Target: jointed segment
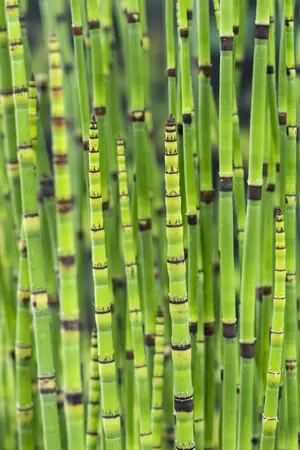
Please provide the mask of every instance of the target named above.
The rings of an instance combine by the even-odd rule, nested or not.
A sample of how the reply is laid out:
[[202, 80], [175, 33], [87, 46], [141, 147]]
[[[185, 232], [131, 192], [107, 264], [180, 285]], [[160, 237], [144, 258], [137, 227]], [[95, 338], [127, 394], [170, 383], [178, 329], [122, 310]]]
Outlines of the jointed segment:
[[165, 187], [167, 242], [167, 262], [169, 277], [169, 305], [172, 322], [172, 346], [174, 397], [174, 406], [176, 421], [176, 448], [180, 450], [186, 448], [195, 449], [193, 422], [193, 392], [191, 368], [191, 344], [189, 330], [188, 302], [185, 277], [186, 271], [185, 258], [183, 244], [183, 225], [181, 213], [181, 197], [179, 185], [179, 176], [176, 125], [175, 121], [171, 115], [165, 125]]

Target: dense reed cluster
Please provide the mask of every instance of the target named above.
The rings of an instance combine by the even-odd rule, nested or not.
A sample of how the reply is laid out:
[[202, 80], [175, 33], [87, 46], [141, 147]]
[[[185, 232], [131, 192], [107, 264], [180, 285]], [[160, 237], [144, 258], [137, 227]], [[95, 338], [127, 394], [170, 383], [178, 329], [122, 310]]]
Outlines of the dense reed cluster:
[[[256, 0], [256, 18], [253, 24], [246, 0], [165, 0], [157, 7], [156, 18], [164, 14], [163, 36], [166, 71], [164, 82], [168, 100], [165, 104], [152, 96], [151, 74], [157, 62], [151, 58], [148, 25], [149, 0], [42, 0], [29, 6], [28, 0], [0, 0], [0, 450], [148, 450], [152, 449], [203, 450], [297, 450], [300, 444], [300, 372], [297, 368], [300, 352], [300, 276], [295, 273], [300, 267], [299, 135], [300, 113], [300, 23], [293, 23], [299, 8], [293, 0]], [[246, 34], [251, 29], [255, 30], [249, 126], [241, 128], [239, 114]], [[212, 40], [219, 37], [219, 88], [213, 90]], [[39, 10], [39, 21], [34, 41], [28, 38], [30, 6]], [[35, 72], [37, 40], [49, 56], [43, 71]], [[152, 113], [153, 102], [160, 103], [166, 121], [160, 126]]]

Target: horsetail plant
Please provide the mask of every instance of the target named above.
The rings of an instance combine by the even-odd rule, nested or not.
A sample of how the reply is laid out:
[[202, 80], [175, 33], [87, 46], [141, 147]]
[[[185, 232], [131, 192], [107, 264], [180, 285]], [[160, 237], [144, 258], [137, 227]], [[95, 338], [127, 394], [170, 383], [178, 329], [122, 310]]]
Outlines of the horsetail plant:
[[297, 360], [297, 353], [295, 337], [297, 332], [296, 309], [296, 227], [296, 150], [297, 146], [296, 141], [297, 134], [296, 117], [296, 106], [295, 79], [296, 75], [295, 66], [294, 33], [294, 1], [286, 0], [284, 11], [285, 23], [286, 55], [287, 95], [287, 133], [286, 166], [285, 205], [286, 219], [286, 306], [285, 325], [285, 361], [287, 388], [288, 447], [292, 450], [297, 448], [298, 412]]
[[118, 168], [120, 209], [122, 236], [121, 240], [124, 256], [127, 291], [127, 300], [129, 312], [129, 319], [131, 328], [134, 359], [134, 368], [140, 417], [140, 440], [142, 448], [151, 448], [151, 441], [150, 402], [150, 398], [148, 376], [143, 341], [142, 314], [139, 294], [136, 255], [136, 250], [133, 235], [132, 224], [129, 200], [127, 172], [126, 167], [124, 145], [123, 139], [119, 137], [117, 141]]
[[285, 262], [286, 249], [285, 244], [284, 220], [281, 210], [277, 208], [276, 213], [276, 218], [275, 277], [274, 299], [269, 360], [268, 364], [267, 381], [264, 411], [262, 417], [262, 430], [260, 450], [273, 450], [275, 443], [275, 435], [277, 424], [277, 414], [279, 387], [282, 375], [282, 353], [284, 342], [284, 323], [285, 301], [285, 277], [286, 273]]
[[185, 277], [186, 273], [185, 260], [183, 244], [183, 225], [181, 213], [181, 200], [179, 184], [178, 155], [177, 146], [176, 123], [171, 115], [166, 123], [165, 130], [165, 172], [166, 186], [165, 190], [166, 206], [167, 248], [167, 259], [169, 278], [169, 304], [172, 323], [172, 350], [174, 394], [174, 406], [176, 421], [176, 449], [194, 448], [193, 405], [193, 393], [191, 363], [191, 342], [188, 323], [188, 302]]
[[89, 147], [89, 182], [90, 204], [91, 215], [90, 218], [90, 225], [92, 245], [92, 255], [94, 286], [95, 304], [95, 320], [97, 329], [99, 370], [101, 387], [101, 414], [103, 425], [106, 444], [109, 448], [120, 448], [121, 444], [120, 408], [118, 395], [112, 329], [113, 316], [112, 311], [113, 306], [112, 289], [108, 278], [107, 251], [105, 243], [105, 234], [102, 209], [103, 205], [101, 193], [101, 168], [99, 164], [98, 132], [97, 125], [96, 116], [93, 116], [90, 126]]
[[233, 147], [233, 126], [232, 121], [233, 99], [233, 89], [227, 87], [233, 85], [233, 3], [229, 1], [225, 3], [221, 2], [220, 9], [220, 48], [221, 52], [220, 63], [220, 101], [219, 124], [219, 188], [220, 192], [219, 209], [219, 239], [221, 275], [221, 313], [223, 329], [223, 387], [222, 448], [234, 448], [236, 441], [236, 386], [237, 382], [236, 329], [235, 297], [234, 286], [234, 262], [233, 239], [233, 175], [232, 171]]
[[70, 448], [84, 448], [84, 427], [83, 418], [82, 385], [80, 370], [80, 332], [79, 309], [77, 292], [76, 275], [75, 239], [72, 216], [73, 212], [73, 202], [68, 160], [67, 134], [65, 116], [65, 106], [62, 86], [63, 78], [59, 45], [56, 36], [52, 34], [49, 41], [49, 65], [51, 109], [52, 153], [52, 158], [54, 169], [56, 204], [57, 236], [58, 249], [57, 253], [60, 282], [59, 291], [61, 308], [60, 313], [61, 341], [62, 345], [65, 407], [67, 427], [68, 443]]
[[33, 155], [29, 131], [28, 98], [28, 93], [21, 35], [18, 4], [14, 1], [6, 1], [6, 15], [8, 27], [8, 42], [12, 68], [13, 92], [15, 109], [18, 158], [20, 166], [23, 224], [25, 232], [28, 253], [30, 288], [30, 299], [33, 312], [38, 371], [38, 380], [43, 418], [44, 441], [46, 449], [55, 448], [60, 448], [58, 425], [58, 419], [56, 407], [56, 389], [51, 340], [49, 314], [47, 295], [45, 288], [45, 278], [40, 231], [40, 223], [35, 192], [35, 175], [33, 165]]

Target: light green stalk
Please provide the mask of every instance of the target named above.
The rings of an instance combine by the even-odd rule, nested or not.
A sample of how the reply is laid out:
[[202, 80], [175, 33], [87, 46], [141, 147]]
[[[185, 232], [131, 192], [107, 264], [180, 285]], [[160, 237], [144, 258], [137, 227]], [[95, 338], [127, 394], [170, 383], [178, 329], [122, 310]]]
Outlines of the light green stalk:
[[[148, 167], [147, 138], [145, 116], [145, 100], [144, 85], [142, 65], [142, 51], [140, 41], [140, 14], [138, 0], [129, 0], [127, 6], [128, 42], [128, 66], [130, 85], [129, 93], [133, 138], [133, 144], [136, 168], [137, 206], [138, 226], [140, 245], [140, 259], [142, 278], [142, 288], [144, 303], [145, 342], [150, 385], [152, 381], [152, 365], [154, 345], [155, 325], [155, 315], [157, 304], [153, 269], [154, 265], [154, 261], [152, 239], [152, 223], [149, 196], [149, 182], [150, 180]], [[150, 434], [150, 430], [144, 431]]]
[[285, 213], [286, 233], [286, 302], [285, 329], [285, 360], [287, 387], [287, 407], [288, 429], [288, 446], [289, 450], [293, 450], [298, 448], [298, 397], [297, 372], [297, 347], [295, 337], [297, 333], [296, 306], [296, 147], [297, 149], [296, 140], [297, 133], [296, 120], [296, 101], [295, 80], [296, 76], [295, 65], [294, 32], [294, 4], [293, 0], [285, 0], [285, 9], [284, 9], [286, 36], [286, 64], [287, 86], [287, 136], [286, 159]]
[[220, 101], [219, 124], [219, 187], [220, 191], [219, 210], [219, 233], [221, 296], [221, 318], [223, 326], [223, 388], [222, 411], [222, 448], [234, 448], [236, 444], [236, 424], [237, 405], [236, 386], [237, 382], [236, 329], [235, 296], [234, 263], [233, 236], [233, 126], [232, 118], [233, 104], [233, 89], [227, 87], [233, 86], [233, 2], [229, 1], [220, 3], [220, 47], [221, 51], [220, 68]]
[[277, 415], [279, 387], [282, 374], [282, 357], [284, 333], [285, 292], [285, 277], [286, 273], [285, 266], [285, 258], [286, 252], [284, 226], [283, 216], [280, 210], [276, 210], [276, 226], [275, 269], [275, 283], [271, 335], [270, 349], [268, 367], [266, 393], [264, 408], [262, 419], [262, 430], [260, 450], [274, 450], [275, 436], [277, 425]]
[[100, 381], [98, 363], [98, 358], [97, 331], [95, 328], [92, 332], [91, 341], [91, 360], [90, 364], [89, 387], [88, 400], [87, 417], [86, 440], [86, 450], [96, 450], [97, 448], [99, 436], [98, 435], [98, 424], [100, 416]]
[[101, 178], [99, 160], [98, 133], [96, 117], [93, 116], [90, 127], [89, 154], [89, 181], [90, 203], [90, 223], [92, 246], [92, 256], [95, 302], [95, 317], [98, 339], [98, 355], [101, 390], [101, 413], [107, 449], [113, 448], [117, 449], [121, 448], [121, 436], [120, 409], [118, 395], [112, 331], [113, 316], [112, 311], [113, 302], [111, 286], [108, 277], [107, 252], [105, 241], [103, 214], [102, 210], [103, 206], [101, 190]]
[[142, 448], [149, 448], [151, 445], [151, 435], [142, 433], [148, 433], [151, 427], [150, 423], [150, 398], [147, 365], [146, 367], [145, 351], [143, 343], [143, 327], [141, 305], [139, 296], [137, 266], [136, 255], [136, 247], [133, 236], [132, 223], [130, 209], [128, 187], [127, 173], [125, 159], [124, 144], [122, 139], [118, 138], [117, 145], [118, 165], [119, 187], [120, 215], [122, 231], [121, 238], [121, 243], [124, 254], [126, 280], [127, 288], [127, 300], [129, 312], [129, 319], [131, 328], [134, 357], [134, 369], [136, 382], [140, 422], [140, 439]]
[[33, 434], [33, 409], [31, 383], [31, 356], [32, 352], [30, 318], [30, 296], [27, 255], [26, 241], [23, 235], [19, 241], [19, 282], [17, 300], [17, 319], [16, 342], [16, 386], [17, 390], [16, 395], [16, 401], [19, 447], [20, 450], [30, 450], [34, 447]]
[[166, 61], [167, 65], [168, 87], [168, 108], [169, 114], [175, 116], [176, 112], [176, 71], [175, 48], [174, 36], [174, 0], [165, 0], [165, 21], [166, 43]]
[[28, 108], [28, 94], [20, 26], [18, 4], [13, 0], [6, 0], [6, 14], [8, 26], [9, 49], [12, 66], [13, 92], [14, 98], [16, 121], [18, 156], [21, 172], [21, 182], [23, 221], [28, 252], [29, 273], [32, 309], [33, 313], [38, 370], [38, 380], [42, 411], [44, 435], [44, 442], [46, 449], [60, 449], [58, 418], [56, 406], [56, 388], [52, 349], [47, 293], [45, 287], [45, 277], [40, 230], [40, 224], [36, 196], [36, 184], [33, 163], [33, 153], [30, 141], [30, 134]]
[[255, 40], [253, 78], [251, 105], [250, 138], [247, 206], [245, 240], [242, 274], [240, 320], [240, 378], [241, 386], [239, 408], [238, 450], [250, 450], [251, 446], [252, 428], [252, 412], [254, 372], [255, 338], [254, 332], [255, 312], [255, 289], [257, 270], [257, 262], [259, 254], [259, 232], [262, 186], [262, 163], [264, 143], [265, 106], [266, 92], [266, 77], [269, 23], [269, 4], [264, 0], [258, 0], [256, 11]]
[[71, 180], [68, 159], [68, 150], [65, 114], [65, 105], [63, 93], [63, 77], [59, 44], [56, 39], [55, 35], [51, 35], [49, 43], [49, 62], [51, 110], [52, 152], [52, 158], [54, 170], [55, 183], [58, 261], [60, 309], [60, 318], [63, 370], [63, 380], [65, 399], [65, 407], [68, 443], [70, 449], [82, 449], [84, 445], [84, 427], [83, 416], [82, 383], [80, 369], [80, 327], [75, 254], [75, 239], [73, 221], [73, 200], [71, 190]]
[[185, 276], [186, 272], [185, 258], [183, 244], [183, 225], [181, 213], [181, 200], [179, 184], [179, 173], [176, 128], [175, 120], [170, 115], [165, 128], [165, 157], [166, 187], [165, 191], [166, 205], [167, 249], [167, 259], [169, 278], [169, 304], [172, 323], [172, 348], [174, 395], [174, 405], [176, 421], [176, 427], [175, 436], [177, 449], [194, 448], [193, 399], [193, 393], [191, 363], [191, 342], [188, 324], [189, 317], [188, 312], [188, 303]]

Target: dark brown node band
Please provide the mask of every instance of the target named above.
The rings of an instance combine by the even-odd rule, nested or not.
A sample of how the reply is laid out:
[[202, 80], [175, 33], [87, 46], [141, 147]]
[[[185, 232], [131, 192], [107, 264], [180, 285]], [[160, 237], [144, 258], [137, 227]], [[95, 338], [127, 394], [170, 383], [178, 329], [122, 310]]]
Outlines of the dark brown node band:
[[53, 180], [49, 179], [44, 179], [40, 181], [40, 193], [43, 198], [48, 198], [53, 197], [54, 193], [54, 185]]
[[108, 201], [103, 201], [102, 204], [102, 212], [105, 212], [109, 210], [109, 201], [107, 200]]
[[52, 116], [51, 119], [52, 125], [58, 128], [64, 127], [66, 123], [66, 121], [64, 116]]
[[168, 297], [169, 299], [169, 303], [175, 305], [180, 305], [184, 304], [188, 302], [188, 298], [186, 297], [178, 299], [176, 297], [175, 299], [170, 296]]
[[167, 76], [171, 78], [176, 78], [176, 68], [167, 68]]
[[138, 220], [138, 230], [142, 232], [144, 231], [151, 230], [152, 228], [152, 222], [151, 218], [143, 218]]
[[233, 36], [221, 36], [220, 39], [220, 50], [223, 51], [233, 51]]
[[188, 20], [192, 20], [193, 18], [193, 10], [191, 9], [187, 9], [187, 18]]
[[22, 46], [22, 40], [14, 41], [9, 40], [9, 47], [12, 47], [13, 48], [18, 46]]
[[69, 405], [81, 405], [82, 403], [82, 393], [80, 390], [79, 392], [75, 392], [69, 393], [71, 392], [66, 392], [65, 395], [66, 400]]
[[196, 334], [197, 332], [198, 326], [197, 322], [190, 322], [189, 325], [189, 330], [191, 334]]
[[236, 37], [239, 33], [239, 25], [233, 25], [233, 32]]
[[244, 343], [240, 342], [240, 355], [241, 357], [246, 359], [250, 359], [254, 358], [255, 354], [255, 343]]
[[57, 166], [61, 166], [69, 164], [68, 163], [68, 154], [66, 153], [62, 153], [64, 154], [53, 154], [52, 161], [53, 161], [53, 165]]
[[206, 204], [208, 204], [212, 203], [213, 199], [213, 191], [211, 190], [209, 191], [200, 191], [200, 201]]
[[183, 124], [187, 125], [188, 124], [192, 124], [192, 114], [190, 113], [183, 113], [182, 116]]
[[266, 40], [268, 40], [269, 36], [269, 24], [255, 24], [255, 39]]
[[267, 192], [275, 192], [275, 189], [276, 187], [274, 183], [269, 183], [267, 186]]
[[197, 225], [197, 215], [195, 214], [187, 214], [187, 224], [191, 226]]
[[181, 398], [183, 397], [176, 397], [174, 394], [174, 408], [176, 412], [184, 412], [189, 413], [193, 412], [194, 406], [193, 395], [187, 397]]
[[98, 29], [100, 28], [100, 24], [99, 20], [90, 20], [92, 21], [88, 21], [88, 29], [91, 30]]
[[73, 26], [72, 29], [73, 36], [82, 36], [83, 32], [82, 26]]
[[232, 192], [233, 190], [233, 178], [231, 177], [220, 177], [219, 180], [219, 186], [220, 192]]
[[261, 200], [262, 194], [262, 186], [260, 185], [248, 185], [247, 196], [248, 200], [257, 201]]
[[177, 134], [181, 136], [183, 135], [183, 127], [182, 123], [178, 123], [177, 126]]
[[145, 111], [143, 110], [135, 110], [137, 111], [132, 111], [131, 116], [132, 123], [133, 122], [144, 122], [145, 120]]
[[106, 107], [104, 106], [95, 106], [94, 109], [94, 113], [97, 117], [101, 116], [105, 116], [106, 112]]
[[62, 214], [66, 214], [72, 211], [73, 209], [74, 203], [74, 199], [72, 198], [68, 199], [64, 199], [58, 200], [56, 201], [56, 205], [58, 212]]
[[23, 217], [26, 218], [34, 218], [39, 216], [38, 212], [33, 212], [31, 213], [23, 213]]
[[144, 340], [145, 346], [150, 347], [154, 347], [155, 343], [155, 336], [153, 335], [148, 335], [146, 334], [144, 338]]
[[189, 32], [188, 28], [180, 28], [180, 37], [183, 38], [188, 38], [189, 36]]
[[279, 112], [278, 115], [278, 121], [279, 125], [286, 125], [287, 123], [287, 113], [285, 112]]
[[207, 65], [201, 64], [199, 65], [198, 66], [198, 71], [199, 73], [203, 73], [206, 77], [211, 77], [212, 69], [212, 65], [210, 64]]
[[237, 338], [236, 337], [237, 333], [236, 328], [236, 323], [224, 323], [223, 321], [223, 337], [227, 339]]
[[172, 344], [171, 348], [172, 348], [173, 351], [186, 351], [191, 349], [191, 344], [189, 343], [185, 345], [176, 344]]
[[140, 17], [138, 12], [128, 12], [127, 10], [126, 14], [127, 18], [127, 23], [136, 23], [140, 21]]
[[267, 74], [269, 75], [274, 74], [274, 65], [270, 64], [268, 64], [267, 67]]
[[279, 173], [280, 173], [280, 162], [276, 162], [276, 172]]
[[80, 320], [78, 319], [69, 319], [71, 320], [62, 319], [60, 322], [60, 327], [66, 331], [79, 331], [80, 329]]
[[60, 257], [59, 255], [59, 260], [63, 266], [67, 267], [71, 267], [74, 266], [75, 262], [75, 256], [73, 255], [61, 255]]
[[285, 365], [286, 371], [292, 371], [296, 370], [296, 360], [285, 360]]
[[208, 337], [209, 336], [213, 336], [215, 331], [214, 328], [214, 324], [215, 326], [214, 322], [209, 322], [211, 323], [205, 323], [204, 326], [204, 335]]

